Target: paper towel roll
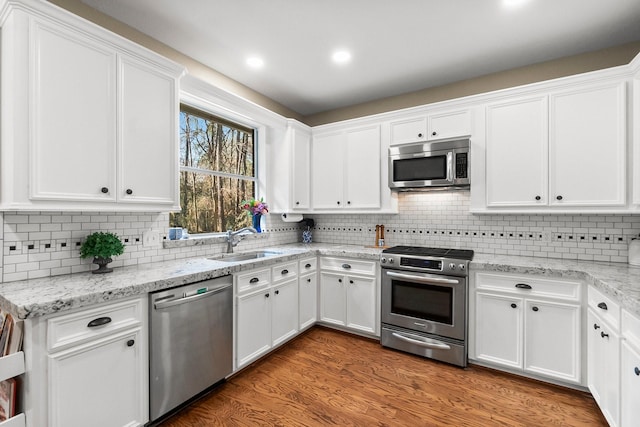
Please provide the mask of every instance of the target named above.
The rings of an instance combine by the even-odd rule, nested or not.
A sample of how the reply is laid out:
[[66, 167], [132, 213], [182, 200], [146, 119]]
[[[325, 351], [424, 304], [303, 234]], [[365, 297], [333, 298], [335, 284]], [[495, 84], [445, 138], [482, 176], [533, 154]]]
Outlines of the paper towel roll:
[[299, 222], [303, 220], [303, 216], [304, 215], [300, 214], [283, 213], [281, 216], [282, 221], [287, 222]]

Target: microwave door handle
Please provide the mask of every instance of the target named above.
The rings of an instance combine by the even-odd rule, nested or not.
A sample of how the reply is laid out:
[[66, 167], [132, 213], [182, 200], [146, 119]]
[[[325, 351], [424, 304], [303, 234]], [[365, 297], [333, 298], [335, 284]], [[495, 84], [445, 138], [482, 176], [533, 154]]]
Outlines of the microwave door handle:
[[450, 350], [451, 348], [450, 346], [442, 342], [434, 340], [427, 338], [421, 338], [419, 339], [411, 337], [395, 332], [391, 335], [401, 340], [427, 348], [439, 349], [446, 350]]
[[441, 286], [446, 285], [456, 285], [460, 283], [460, 281], [455, 279], [450, 279], [438, 277], [429, 276], [429, 277], [413, 275], [409, 274], [398, 273], [394, 271], [386, 271], [387, 276], [394, 278], [402, 279], [421, 283], [437, 285]]
[[453, 183], [453, 151], [449, 151], [447, 154], [447, 181], [451, 183]]

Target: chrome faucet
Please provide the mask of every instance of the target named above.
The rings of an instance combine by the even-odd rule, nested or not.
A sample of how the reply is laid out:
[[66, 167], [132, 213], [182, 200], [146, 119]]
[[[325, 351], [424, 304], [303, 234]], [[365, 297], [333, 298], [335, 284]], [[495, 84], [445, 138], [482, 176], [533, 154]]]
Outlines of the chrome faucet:
[[252, 227], [244, 227], [236, 231], [230, 230], [227, 231], [227, 253], [233, 253], [233, 249], [240, 241], [243, 237], [242, 235], [238, 236], [238, 241], [234, 237], [246, 231], [253, 233], [257, 233], [257, 230]]

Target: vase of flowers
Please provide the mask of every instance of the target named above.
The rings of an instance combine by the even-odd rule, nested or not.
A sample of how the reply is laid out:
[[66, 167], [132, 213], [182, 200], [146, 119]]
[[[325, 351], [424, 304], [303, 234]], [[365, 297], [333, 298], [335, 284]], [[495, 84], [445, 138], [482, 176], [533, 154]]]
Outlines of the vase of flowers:
[[261, 232], [261, 228], [260, 223], [262, 215], [268, 213], [268, 206], [266, 202], [264, 202], [263, 198], [258, 199], [260, 200], [254, 199], [244, 201], [242, 205], [242, 209], [247, 210], [252, 217], [252, 227], [259, 233]]

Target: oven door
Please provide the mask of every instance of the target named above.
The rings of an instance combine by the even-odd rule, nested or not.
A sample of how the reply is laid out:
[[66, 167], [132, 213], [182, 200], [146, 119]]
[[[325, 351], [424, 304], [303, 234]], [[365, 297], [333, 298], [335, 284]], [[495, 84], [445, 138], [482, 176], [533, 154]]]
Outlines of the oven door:
[[467, 331], [466, 315], [467, 295], [467, 278], [459, 277], [410, 272], [398, 270], [383, 269], [382, 274], [381, 317], [382, 323], [460, 340], [465, 340]]
[[390, 155], [389, 160], [389, 187], [397, 189], [407, 188], [426, 187], [450, 186], [454, 185], [454, 175], [453, 166], [454, 154], [452, 150], [442, 150], [417, 153]]

